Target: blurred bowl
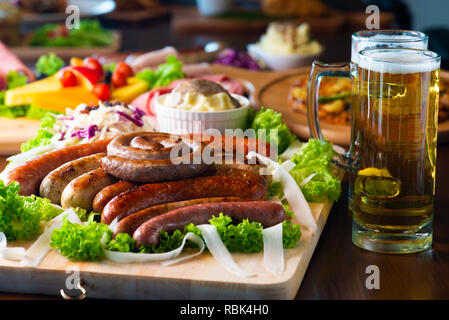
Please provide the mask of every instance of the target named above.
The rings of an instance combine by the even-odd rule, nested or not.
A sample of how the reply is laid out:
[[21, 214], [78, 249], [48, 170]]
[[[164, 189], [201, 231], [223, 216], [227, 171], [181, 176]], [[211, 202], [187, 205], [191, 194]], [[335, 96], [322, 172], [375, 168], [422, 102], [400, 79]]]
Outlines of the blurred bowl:
[[255, 44], [249, 44], [247, 47], [248, 52], [257, 59], [261, 60], [267, 67], [273, 70], [280, 71], [292, 69], [301, 67], [306, 66], [310, 66], [314, 60], [318, 58], [321, 53], [309, 55], [297, 54], [280, 54], [270, 53], [265, 51]]

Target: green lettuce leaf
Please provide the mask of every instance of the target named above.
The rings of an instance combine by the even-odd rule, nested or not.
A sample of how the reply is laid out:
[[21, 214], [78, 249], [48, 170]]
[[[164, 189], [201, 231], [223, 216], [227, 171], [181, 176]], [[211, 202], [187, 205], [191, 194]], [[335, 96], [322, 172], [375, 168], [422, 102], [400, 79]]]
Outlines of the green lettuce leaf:
[[46, 145], [51, 143], [51, 139], [54, 135], [53, 129], [55, 122], [56, 124], [56, 119], [52, 113], [47, 112], [41, 119], [41, 126], [38, 130], [36, 136], [24, 143], [22, 143], [20, 148], [21, 152], [24, 152], [39, 146]]
[[[263, 107], [255, 114], [253, 122], [252, 120], [251, 128], [255, 130], [257, 138], [267, 140], [271, 143], [277, 146], [279, 155], [286, 150], [291, 143], [296, 139], [295, 135], [291, 133], [287, 126], [282, 120], [282, 114], [278, 113], [271, 109], [267, 109]], [[265, 129], [267, 135], [264, 137], [257, 131]]]
[[62, 212], [62, 210], [52, 205], [48, 199], [32, 196], [19, 196], [20, 186], [16, 181], [6, 185], [0, 179], [0, 231], [4, 232], [8, 240], [30, 240], [36, 237], [41, 231], [40, 221], [47, 221], [51, 219]]
[[111, 239], [106, 245], [106, 249], [113, 251], [126, 252], [134, 252], [136, 249], [135, 245], [135, 241], [129, 234], [123, 233], [121, 233], [116, 235], [115, 239]]
[[111, 232], [106, 224], [94, 222], [89, 222], [89, 225], [84, 225], [72, 223], [64, 216], [62, 227], [53, 231], [50, 240], [50, 245], [57, 250], [68, 259], [76, 261], [97, 260], [104, 256], [104, 250], [101, 241], [105, 233], [110, 237]]
[[[68, 47], [82, 47], [105, 46], [109, 46], [113, 43], [114, 39], [111, 32], [101, 27], [101, 25], [99, 21], [95, 19], [91, 20], [90, 19], [80, 20], [79, 28], [74, 28], [65, 33], [66, 29], [64, 25], [52, 24], [46, 24], [34, 30], [30, 42], [30, 46]], [[62, 28], [64, 32], [60, 33]], [[54, 34], [51, 36], [48, 34]]]
[[157, 70], [153, 71], [149, 69], [145, 69], [135, 75], [138, 78], [145, 81], [149, 84], [150, 88], [163, 87], [168, 85], [175, 80], [180, 79], [186, 77], [182, 70], [183, 63], [174, 56], [170, 55], [167, 58], [165, 63], [158, 66]]
[[13, 89], [19, 87], [20, 87], [26, 84], [28, 80], [27, 76], [17, 71], [11, 71], [13, 70], [9, 71], [6, 77], [8, 90], [9, 89]]
[[[250, 222], [246, 219], [237, 224], [232, 224], [232, 219], [228, 216], [222, 214], [209, 220], [210, 224], [216, 226], [219, 235], [225, 245], [230, 252], [255, 253], [263, 251], [263, 246], [262, 225], [258, 222]], [[191, 223], [185, 227], [183, 231], [177, 230], [170, 234], [166, 232], [161, 232], [158, 245], [154, 246], [143, 245], [138, 252], [147, 253], [160, 253], [174, 250], [180, 246], [185, 235], [189, 232], [201, 236], [200, 230]], [[300, 225], [292, 225], [288, 219], [283, 222], [283, 242], [284, 248], [291, 248], [295, 246], [301, 237]], [[187, 242], [186, 247], [196, 247], [194, 243]], [[286, 207], [287, 216], [292, 216], [293, 213]]]
[[43, 75], [47, 76], [51, 76], [58, 72], [64, 65], [64, 61], [53, 53], [49, 53], [48, 55], [44, 55], [40, 56], [36, 64], [36, 72], [39, 76]]

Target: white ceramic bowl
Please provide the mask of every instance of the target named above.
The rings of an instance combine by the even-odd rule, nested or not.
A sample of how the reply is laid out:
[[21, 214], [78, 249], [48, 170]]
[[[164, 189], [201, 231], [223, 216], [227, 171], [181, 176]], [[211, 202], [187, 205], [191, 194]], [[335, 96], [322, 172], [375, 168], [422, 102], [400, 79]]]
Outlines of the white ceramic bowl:
[[156, 99], [155, 109], [159, 131], [176, 134], [193, 133], [201, 133], [208, 129], [217, 129], [223, 134], [225, 133], [225, 129], [231, 129], [246, 128], [248, 110], [250, 106], [249, 100], [243, 96], [232, 94], [232, 96], [240, 102], [241, 107], [236, 109], [221, 111], [193, 111], [178, 109], [166, 106], [160, 103], [160, 99], [166, 95], [162, 95]]
[[286, 70], [297, 68], [305, 66], [310, 66], [315, 59], [320, 55], [318, 54], [309, 55], [295, 54], [278, 54], [270, 53], [265, 51], [255, 44], [249, 44], [247, 47], [249, 53], [257, 59], [261, 60], [266, 66], [273, 70], [281, 71]]

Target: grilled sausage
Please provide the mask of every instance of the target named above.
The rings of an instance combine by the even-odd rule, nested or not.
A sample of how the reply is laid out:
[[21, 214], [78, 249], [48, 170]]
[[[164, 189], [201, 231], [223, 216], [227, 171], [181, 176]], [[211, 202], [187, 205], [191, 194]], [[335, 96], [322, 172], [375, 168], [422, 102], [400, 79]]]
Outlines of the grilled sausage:
[[6, 174], [6, 184], [15, 181], [21, 185], [20, 195], [28, 196], [32, 194], [38, 195], [41, 182], [51, 171], [68, 162], [82, 157], [98, 153], [105, 152], [110, 139], [71, 146], [46, 153], [26, 162], [23, 164], [13, 169]]
[[265, 200], [267, 195], [267, 187], [264, 177], [248, 171], [240, 170], [223, 170], [216, 173], [219, 174], [230, 174], [230, 176], [206, 176], [168, 182], [148, 184], [128, 190], [115, 197], [104, 207], [101, 220], [104, 223], [109, 224], [117, 217], [118, 221], [131, 214], [149, 207], [165, 203], [202, 198], [223, 197], [239, 197], [250, 200]]
[[130, 182], [126, 181], [120, 181], [104, 188], [99, 192], [95, 196], [92, 204], [94, 212], [101, 213], [108, 202], [116, 196], [121, 193], [136, 186]]
[[188, 178], [198, 176], [210, 167], [201, 160], [202, 150], [202, 143], [196, 140], [184, 141], [182, 137], [160, 132], [135, 132], [114, 138], [108, 146], [107, 151], [108, 156], [102, 159], [101, 164], [105, 171], [114, 176], [124, 180], [147, 183], [166, 181]]
[[217, 197], [215, 198], [205, 198], [174, 202], [153, 206], [142, 210], [132, 214], [126, 217], [120, 221], [117, 225], [115, 230], [115, 234], [124, 233], [128, 233], [131, 237], [134, 232], [140, 225], [149, 220], [157, 216], [179, 208], [181, 208], [197, 204], [205, 203], [226, 202], [231, 202], [242, 201], [242, 199], [238, 197]]
[[246, 201], [244, 202], [224, 202], [200, 204], [177, 209], [158, 216], [151, 219], [139, 226], [134, 233], [132, 237], [136, 240], [136, 244], [139, 248], [142, 244], [153, 245], [157, 245], [161, 231], [170, 232], [181, 229], [191, 223], [198, 225], [207, 223], [213, 216], [217, 216], [221, 213], [239, 221], [247, 219], [251, 222], [259, 222], [265, 227], [270, 227], [279, 223], [285, 220], [285, 212], [281, 204], [267, 201]]
[[99, 168], [84, 174], [73, 180], [66, 186], [62, 193], [61, 200], [61, 204], [63, 208], [78, 207], [85, 209], [88, 211], [92, 210], [92, 202], [96, 194], [109, 185], [116, 183], [117, 179], [107, 174], [102, 168]]
[[91, 171], [100, 167], [100, 159], [107, 155], [104, 153], [99, 153], [93, 155], [82, 157], [62, 165], [51, 172], [44, 178], [40, 186], [40, 196], [50, 199], [51, 202], [59, 205], [61, 202], [61, 194], [65, 187], [74, 179], [87, 172]]

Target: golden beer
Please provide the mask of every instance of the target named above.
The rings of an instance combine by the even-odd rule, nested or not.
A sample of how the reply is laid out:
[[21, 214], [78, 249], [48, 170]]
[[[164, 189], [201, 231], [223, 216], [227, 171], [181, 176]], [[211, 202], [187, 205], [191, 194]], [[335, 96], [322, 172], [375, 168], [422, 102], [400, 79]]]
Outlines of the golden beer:
[[360, 52], [356, 73], [353, 72], [353, 83], [357, 83], [358, 105], [352, 105], [352, 128], [351, 155], [358, 160], [352, 188], [353, 232], [353, 242], [358, 246], [375, 251], [394, 252], [410, 252], [422, 250], [430, 246], [432, 239], [432, 227], [433, 203], [435, 191], [435, 171], [439, 85], [439, 56], [429, 51], [409, 49], [367, 49]]
[[[428, 37], [422, 32], [406, 30], [362, 30], [353, 34], [351, 38], [351, 68], [352, 90], [352, 106], [359, 106], [358, 79], [357, 73], [358, 71], [358, 53], [362, 50], [368, 48], [409, 48], [426, 50], [428, 43]], [[348, 208], [351, 212], [353, 205], [352, 200], [354, 183], [356, 176], [353, 172], [349, 172], [348, 182], [349, 186], [349, 191]], [[357, 128], [353, 126], [351, 134], [354, 138]], [[353, 153], [351, 149], [351, 154]]]

